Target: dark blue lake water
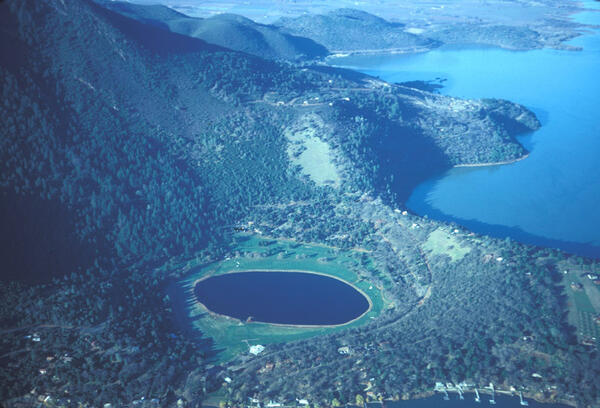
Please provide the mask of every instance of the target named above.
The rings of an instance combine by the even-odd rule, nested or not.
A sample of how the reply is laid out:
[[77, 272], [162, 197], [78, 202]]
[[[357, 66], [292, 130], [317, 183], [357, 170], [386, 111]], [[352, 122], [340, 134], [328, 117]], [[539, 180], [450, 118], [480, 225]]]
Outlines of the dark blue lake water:
[[[534, 111], [543, 124], [542, 129], [518, 139], [531, 153], [528, 159], [510, 165], [487, 167], [453, 169], [418, 186], [408, 201], [409, 208], [419, 214], [464, 225], [477, 232], [502, 237], [510, 237], [522, 242], [551, 247], [589, 256], [600, 257], [600, 80], [600, 36], [595, 30], [574, 40], [570, 44], [583, 47], [581, 52], [550, 50], [515, 52], [486, 47], [441, 49], [418, 55], [351, 57], [331, 61], [336, 64], [351, 67], [391, 82], [447, 78], [441, 93], [466, 98], [504, 98], [524, 105]], [[600, 24], [600, 13], [584, 12], [574, 16], [579, 22]], [[600, 9], [600, 2], [585, 1], [587, 7]]]
[[[436, 395], [432, 397], [423, 399], [415, 400], [385, 403], [385, 408], [477, 408], [514, 408], [521, 407], [520, 402], [518, 397], [511, 397], [499, 395], [495, 395], [496, 405], [489, 404], [490, 395], [481, 394], [481, 402], [477, 404], [474, 400], [474, 394], [467, 393], [464, 400], [459, 400], [457, 396], [450, 394], [450, 401], [444, 401], [441, 395]], [[567, 408], [568, 406], [560, 404], [544, 404], [531, 400], [526, 400], [531, 408]], [[368, 408], [380, 408], [381, 404], [371, 404]]]
[[195, 288], [196, 299], [210, 310], [216, 313], [233, 317], [245, 321], [250, 318], [254, 321], [283, 324], [300, 325], [336, 325], [348, 322], [360, 316], [369, 309], [369, 303], [365, 296], [351, 286], [337, 279], [318, 274], [295, 272], [252, 272], [233, 273], [215, 276], [198, 282]]

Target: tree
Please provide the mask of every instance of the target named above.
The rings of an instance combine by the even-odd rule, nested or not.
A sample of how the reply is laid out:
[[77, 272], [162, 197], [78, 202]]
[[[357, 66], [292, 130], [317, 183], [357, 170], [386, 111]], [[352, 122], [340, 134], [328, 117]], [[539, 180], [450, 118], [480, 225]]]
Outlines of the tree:
[[361, 407], [363, 406], [365, 402], [364, 398], [361, 394], [357, 394], [355, 398], [357, 407], [358, 406]]

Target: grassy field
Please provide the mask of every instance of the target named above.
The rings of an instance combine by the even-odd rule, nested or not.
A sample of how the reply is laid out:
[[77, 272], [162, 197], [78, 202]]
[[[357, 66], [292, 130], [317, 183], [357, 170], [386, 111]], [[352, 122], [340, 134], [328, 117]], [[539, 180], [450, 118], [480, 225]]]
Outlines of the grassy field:
[[315, 114], [309, 114], [300, 118], [296, 124], [290, 128], [286, 129], [285, 134], [290, 142], [288, 153], [292, 162], [296, 165], [300, 165], [302, 169], [302, 173], [307, 175], [318, 185], [323, 185], [328, 184], [336, 186], [340, 184], [340, 176], [338, 170], [333, 162], [333, 153], [328, 143], [324, 142], [321, 138], [323, 133], [331, 132], [321, 118]]
[[456, 235], [449, 233], [441, 228], [439, 228], [432, 232], [431, 232], [426, 242], [424, 243], [423, 248], [428, 251], [433, 255], [446, 255], [450, 257], [452, 262], [458, 261], [471, 251], [471, 247], [463, 246], [459, 243]]
[[[563, 275], [563, 282], [565, 286], [569, 300], [569, 320], [577, 329], [577, 333], [579, 340], [590, 339], [595, 338], [597, 346], [600, 346], [600, 326], [594, 320], [595, 316], [600, 315], [600, 305], [598, 305], [598, 288], [589, 281], [585, 275], [586, 273], [595, 272], [582, 267], [565, 264], [563, 265], [564, 270], [568, 270], [567, 274]], [[575, 290], [571, 287], [571, 283], [583, 285], [580, 290]]]
[[[219, 362], [227, 361], [239, 354], [248, 352], [249, 346], [257, 344], [265, 345], [296, 340], [364, 324], [374, 318], [387, 306], [379, 290], [361, 277], [355, 272], [360, 264], [358, 258], [365, 255], [352, 251], [339, 251], [317, 245], [298, 244], [292, 241], [281, 241], [267, 240], [253, 236], [240, 235], [236, 251], [241, 255], [210, 264], [194, 267], [180, 283], [180, 296], [185, 296], [185, 306], [181, 313], [187, 313], [193, 326], [215, 342], [215, 348], [219, 351], [217, 358]], [[282, 326], [256, 322], [248, 323], [235, 319], [209, 313], [207, 309], [196, 301], [193, 293], [194, 283], [200, 278], [233, 272], [256, 269], [267, 270], [302, 270], [320, 273], [341, 279], [357, 287], [369, 297], [372, 303], [371, 309], [359, 319], [345, 325], [332, 327], [304, 327]], [[260, 245], [261, 241], [271, 243], [268, 245]]]

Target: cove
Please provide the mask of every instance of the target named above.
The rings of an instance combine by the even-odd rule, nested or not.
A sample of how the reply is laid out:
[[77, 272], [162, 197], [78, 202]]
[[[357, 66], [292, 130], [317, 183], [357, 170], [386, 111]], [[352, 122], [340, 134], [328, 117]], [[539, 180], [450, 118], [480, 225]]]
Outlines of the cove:
[[[530, 153], [527, 159], [508, 165], [472, 168], [455, 168], [426, 181], [415, 188], [406, 205], [417, 214], [461, 224], [476, 232], [499, 237], [509, 237], [522, 242], [561, 249], [573, 253], [600, 258], [600, 167], [598, 159], [600, 155], [600, 83], [597, 79], [600, 65], [600, 34], [591, 28], [588, 33], [568, 43], [583, 48], [582, 52], [546, 49], [522, 52], [482, 47], [443, 48], [415, 55], [358, 56], [332, 60], [333, 64], [352, 68], [391, 82], [399, 82], [445, 78], [441, 92], [448, 95], [466, 98], [501, 98], [522, 104], [532, 110], [542, 122], [542, 129], [518, 139]], [[576, 15], [575, 20], [588, 24], [600, 24], [600, 12], [584, 12]], [[585, 7], [599, 10], [600, 2], [584, 1]]]
[[244, 321], [252, 321], [275, 324], [302, 326], [329, 326], [345, 324], [359, 318], [371, 308], [371, 302], [362, 291], [339, 279], [320, 274], [301, 271], [245, 271], [213, 276], [197, 281], [194, 290], [197, 301], [204, 305], [210, 312], [235, 318]]

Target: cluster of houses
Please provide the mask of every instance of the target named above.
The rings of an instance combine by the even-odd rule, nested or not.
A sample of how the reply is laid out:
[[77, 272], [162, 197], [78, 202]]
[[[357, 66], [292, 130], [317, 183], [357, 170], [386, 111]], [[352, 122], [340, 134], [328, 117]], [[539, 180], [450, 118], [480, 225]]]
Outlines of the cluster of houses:
[[249, 398], [249, 403], [247, 408], [274, 408], [297, 407], [305, 407], [309, 405], [308, 399], [296, 399], [295, 403], [286, 403], [274, 401], [270, 400], [263, 405], [261, 403], [258, 399], [254, 398]]
[[586, 277], [594, 283], [594, 284], [599, 285], [600, 285], [600, 275], [597, 274], [593, 274], [590, 273], [586, 274]]

